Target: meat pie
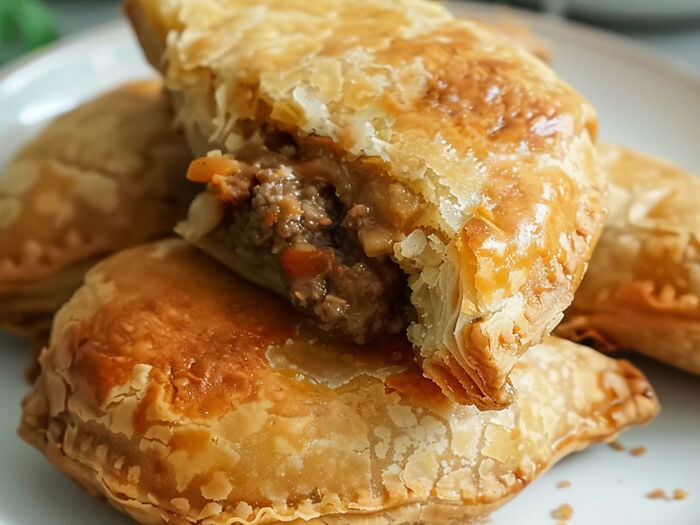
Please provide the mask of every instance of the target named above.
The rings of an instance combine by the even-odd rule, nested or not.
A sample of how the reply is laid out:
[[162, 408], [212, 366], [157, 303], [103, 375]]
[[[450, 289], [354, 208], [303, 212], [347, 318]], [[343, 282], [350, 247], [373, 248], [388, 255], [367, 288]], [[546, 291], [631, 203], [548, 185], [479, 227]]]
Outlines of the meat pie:
[[147, 80], [129, 83], [82, 105], [52, 122], [11, 160], [0, 180], [0, 327], [44, 344], [53, 314], [81, 284], [84, 272], [106, 254], [157, 238], [171, 235], [173, 225], [186, 213], [186, 204], [192, 197], [192, 187], [181, 177], [191, 159], [183, 135], [174, 129], [171, 112], [159, 81]]
[[424, 372], [454, 399], [486, 408], [503, 407], [513, 399], [508, 374], [526, 348], [540, 341], [560, 319], [579, 282], [603, 222], [604, 181], [595, 159], [596, 118], [591, 106], [544, 63], [482, 23], [456, 19], [439, 3], [422, 0], [378, 0], [262, 1], [128, 0], [125, 6], [149, 59], [161, 70], [194, 154], [199, 157], [189, 169], [190, 178], [207, 185], [191, 206], [189, 217], [178, 232], [247, 278], [284, 295], [328, 335], [361, 343], [405, 332], [417, 350]]
[[85, 284], [56, 316], [50, 346], [41, 356], [41, 374], [24, 403], [20, 435], [43, 452], [50, 461], [90, 491], [145, 524], [307, 523], [312, 524], [463, 524], [502, 505], [562, 456], [596, 441], [611, 439], [627, 426], [647, 422], [659, 408], [653, 392], [644, 376], [624, 360], [613, 360], [589, 348], [551, 337], [531, 349], [516, 365], [511, 376], [520, 396], [503, 411], [483, 411], [448, 400], [422, 373], [413, 358], [413, 350], [403, 336], [359, 347], [350, 343], [320, 344], [299, 331], [301, 317], [285, 300], [248, 283], [182, 240], [169, 240], [128, 250], [107, 259], [89, 272]]
[[600, 144], [600, 162], [610, 179], [609, 217], [582, 284], [557, 331], [561, 336], [577, 340], [592, 339], [601, 350], [627, 349], [639, 351], [689, 372], [700, 374], [700, 179], [667, 161], [611, 144]]

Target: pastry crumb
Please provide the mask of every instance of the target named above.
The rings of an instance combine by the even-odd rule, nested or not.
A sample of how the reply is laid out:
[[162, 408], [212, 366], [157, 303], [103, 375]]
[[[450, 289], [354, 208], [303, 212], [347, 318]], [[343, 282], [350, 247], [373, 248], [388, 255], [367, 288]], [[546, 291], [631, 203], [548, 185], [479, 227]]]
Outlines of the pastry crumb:
[[566, 488], [570, 486], [572, 484], [567, 480], [562, 480], [558, 482], [557, 481], [556, 487], [559, 488]]
[[573, 515], [573, 509], [570, 505], [565, 503], [561, 505], [556, 509], [552, 510], [551, 514], [552, 518], [559, 520], [564, 521], [564, 522], [570, 520]]
[[677, 500], [681, 500], [685, 499], [689, 496], [688, 492], [682, 489], [675, 489], [672, 495], [673, 499]]
[[613, 441], [607, 444], [612, 449], [616, 451], [623, 451], [626, 449], [625, 448], [622, 444], [617, 441]]
[[658, 488], [645, 495], [650, 499], [666, 499], [667, 497], [665, 491], [662, 489]]
[[630, 449], [629, 453], [633, 456], [640, 456], [646, 453], [647, 449], [643, 446], [641, 446]]
[[678, 500], [682, 500], [687, 498], [690, 494], [686, 491], [682, 489], [674, 489], [671, 495], [667, 495], [663, 489], [658, 488], [647, 494], [647, 498], [651, 499]]

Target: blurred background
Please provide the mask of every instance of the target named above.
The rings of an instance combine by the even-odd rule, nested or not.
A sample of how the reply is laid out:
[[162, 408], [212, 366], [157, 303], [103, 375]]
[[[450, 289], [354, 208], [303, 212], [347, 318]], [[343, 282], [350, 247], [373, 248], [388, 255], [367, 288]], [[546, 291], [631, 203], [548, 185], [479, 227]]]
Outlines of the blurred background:
[[[515, 7], [535, 11], [546, 11], [552, 16], [565, 17], [620, 33], [648, 44], [674, 60], [680, 62], [700, 73], [700, 0], [513, 0], [494, 2], [481, 2]], [[62, 37], [118, 17], [121, 0], [0, 0], [0, 65]]]

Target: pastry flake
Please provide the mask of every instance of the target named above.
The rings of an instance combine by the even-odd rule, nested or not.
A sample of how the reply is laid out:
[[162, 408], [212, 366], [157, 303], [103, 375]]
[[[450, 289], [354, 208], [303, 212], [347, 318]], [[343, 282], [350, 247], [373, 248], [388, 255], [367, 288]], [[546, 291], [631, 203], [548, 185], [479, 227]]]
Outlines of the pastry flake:
[[448, 400], [436, 385], [423, 377], [408, 342], [402, 336], [369, 346], [318, 343], [299, 330], [302, 317], [286, 301], [246, 282], [183, 241], [170, 240], [127, 250], [104, 261], [88, 272], [85, 284], [57, 314], [49, 347], [40, 355], [41, 374], [24, 402], [20, 435], [44, 453], [50, 461], [82, 485], [142, 523], [367, 523], [462, 523], [502, 505], [563, 455], [598, 441], [611, 440], [627, 426], [648, 422], [659, 408], [653, 392], [645, 377], [628, 362], [612, 359], [577, 344], [552, 337], [533, 347], [515, 366], [511, 377], [520, 395], [507, 409], [486, 412]]
[[85, 271], [104, 255], [143, 242], [168, 235], [183, 212], [183, 203], [191, 198], [190, 188], [183, 178], [189, 158], [188, 148], [181, 134], [174, 129], [171, 114], [160, 81], [146, 80], [127, 84], [82, 105], [52, 122], [11, 160], [0, 180], [0, 327], [25, 336], [40, 338], [48, 332], [51, 316], [80, 284]]
[[570, 302], [603, 222], [603, 180], [595, 161], [596, 118], [592, 107], [542, 62], [482, 23], [456, 19], [439, 3], [416, 0], [285, 2], [128, 0], [125, 6], [149, 59], [163, 73], [197, 159], [188, 174], [204, 188], [178, 232], [250, 280], [286, 296], [324, 331], [359, 343], [406, 331], [417, 349], [425, 371], [452, 399], [486, 408], [503, 407], [513, 399], [508, 374], [523, 351], [551, 331]]
[[700, 179], [667, 161], [610, 144], [601, 144], [600, 149], [601, 162], [610, 179], [609, 217], [584, 279], [557, 332], [560, 336], [576, 340], [591, 339], [603, 350], [625, 349], [636, 350], [690, 372], [700, 374], [700, 206]]

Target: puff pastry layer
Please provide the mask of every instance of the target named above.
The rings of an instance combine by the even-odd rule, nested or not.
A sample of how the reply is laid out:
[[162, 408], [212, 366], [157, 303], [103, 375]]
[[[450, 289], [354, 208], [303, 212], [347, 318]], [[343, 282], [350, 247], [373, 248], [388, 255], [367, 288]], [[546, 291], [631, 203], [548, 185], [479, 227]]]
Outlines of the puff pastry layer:
[[593, 442], [610, 439], [628, 425], [647, 422], [658, 410], [654, 393], [643, 375], [627, 362], [613, 360], [583, 346], [551, 337], [532, 349], [516, 364], [512, 376], [520, 396], [507, 410], [485, 411], [449, 401], [432, 382], [423, 377], [405, 338], [386, 341], [374, 348], [314, 343], [298, 331], [300, 316], [284, 300], [244, 281], [183, 241], [170, 240], [127, 250], [100, 263], [87, 274], [86, 283], [57, 314], [49, 347], [41, 354], [41, 374], [24, 403], [20, 434], [80, 484], [143, 523], [200, 524], [265, 523], [463, 523], [504, 503], [560, 457]]
[[[590, 105], [539, 60], [483, 24], [454, 18], [441, 4], [422, 0], [212, 1], [127, 0], [126, 8], [151, 64], [161, 69], [194, 153], [201, 156], [213, 148], [235, 156], [250, 146], [274, 148], [268, 144], [281, 133], [287, 142], [290, 164], [321, 157], [337, 167], [350, 191], [346, 207], [366, 206], [373, 228], [366, 235], [390, 240], [387, 256], [406, 273], [416, 320], [407, 330], [423, 361], [423, 370], [453, 399], [485, 408], [505, 406], [513, 399], [508, 375], [522, 352], [552, 330], [571, 300], [603, 222], [602, 189], [605, 184], [595, 162], [596, 117]], [[188, 222], [179, 232], [250, 279], [273, 287], [281, 280], [264, 275], [231, 246], [241, 244], [221, 231], [227, 208], [204, 198], [193, 203]], [[211, 174], [235, 186], [241, 181], [214, 170]], [[400, 202], [390, 196], [394, 189], [403, 196]], [[368, 182], [379, 186], [365, 193]]]
[[148, 80], [128, 84], [87, 103], [51, 122], [42, 133], [23, 148], [10, 162], [0, 180], [0, 327], [24, 336], [42, 338], [48, 331], [52, 315], [80, 284], [85, 270], [106, 254], [168, 234], [183, 211], [184, 203], [191, 198], [191, 190], [181, 178], [189, 161], [189, 151], [181, 134], [175, 131], [160, 82]]
[[593, 339], [602, 350], [634, 349], [693, 373], [700, 374], [700, 179], [667, 161], [610, 144], [601, 144], [600, 149], [601, 164], [610, 178], [609, 218], [585, 276], [572, 305], [566, 312], [564, 322], [556, 329], [559, 335], [576, 340]]

